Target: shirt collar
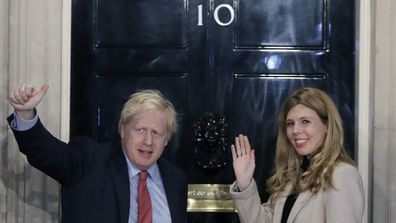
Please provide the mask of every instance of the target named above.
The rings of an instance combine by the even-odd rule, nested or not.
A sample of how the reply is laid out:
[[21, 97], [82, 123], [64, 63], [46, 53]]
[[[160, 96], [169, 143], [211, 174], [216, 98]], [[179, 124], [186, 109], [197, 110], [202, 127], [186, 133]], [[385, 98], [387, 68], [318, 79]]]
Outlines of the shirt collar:
[[[151, 178], [155, 184], [160, 184], [161, 182], [159, 167], [156, 161], [154, 164], [149, 167], [147, 171], [149, 172], [149, 178]], [[141, 170], [135, 165], [131, 162], [127, 156], [124, 151], [123, 151], [125, 159], [126, 159], [128, 168], [128, 174], [130, 179], [131, 179], [140, 173]]]

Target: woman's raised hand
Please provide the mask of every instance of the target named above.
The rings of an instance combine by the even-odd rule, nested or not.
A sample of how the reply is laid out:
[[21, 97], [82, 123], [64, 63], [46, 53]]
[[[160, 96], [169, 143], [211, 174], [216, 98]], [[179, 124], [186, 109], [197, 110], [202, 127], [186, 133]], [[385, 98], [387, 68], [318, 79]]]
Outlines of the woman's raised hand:
[[253, 175], [255, 167], [255, 154], [249, 143], [248, 137], [241, 134], [235, 137], [235, 144], [231, 145], [231, 148], [233, 160], [233, 166], [237, 184], [239, 190], [242, 191], [246, 189], [250, 185]]

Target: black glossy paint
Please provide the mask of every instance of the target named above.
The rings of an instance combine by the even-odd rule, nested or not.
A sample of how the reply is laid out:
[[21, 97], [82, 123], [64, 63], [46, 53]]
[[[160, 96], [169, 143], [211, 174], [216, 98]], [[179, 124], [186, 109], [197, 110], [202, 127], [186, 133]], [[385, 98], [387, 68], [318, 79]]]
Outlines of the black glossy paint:
[[[338, 0], [245, 0], [197, 1], [169, 0], [165, 1], [151, 0], [73, 0], [72, 45], [71, 136], [82, 134], [93, 136], [99, 141], [106, 141], [117, 137], [116, 130], [119, 113], [122, 105], [136, 89], [153, 88], [161, 90], [174, 104], [180, 115], [179, 130], [167, 147], [164, 155], [186, 170], [190, 183], [231, 183], [234, 179], [230, 151], [226, 149], [227, 165], [217, 169], [205, 169], [195, 163], [193, 139], [193, 123], [207, 111], [224, 115], [227, 122], [227, 149], [237, 133], [247, 133], [256, 152], [256, 169], [255, 176], [260, 188], [264, 188], [264, 183], [271, 170], [274, 152], [276, 134], [275, 121], [281, 103], [290, 92], [302, 86], [314, 86], [325, 90], [335, 100], [345, 124], [347, 149], [353, 157], [356, 151], [354, 142], [355, 120], [355, 2]], [[238, 222], [235, 214], [217, 213], [189, 213], [189, 222]], [[214, 19], [214, 11], [222, 4], [231, 5], [235, 13], [235, 20], [228, 26], [219, 26]], [[230, 20], [230, 14], [227, 8], [221, 5], [218, 14], [219, 20], [224, 23]], [[202, 26], [198, 26], [198, 5], [202, 5]]]

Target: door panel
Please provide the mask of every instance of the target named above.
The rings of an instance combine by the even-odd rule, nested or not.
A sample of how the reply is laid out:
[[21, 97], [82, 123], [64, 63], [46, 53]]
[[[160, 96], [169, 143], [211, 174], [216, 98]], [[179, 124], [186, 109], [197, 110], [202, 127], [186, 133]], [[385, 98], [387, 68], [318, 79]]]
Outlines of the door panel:
[[[184, 1], [169, 1], [160, 3], [156, 0], [142, 0], [128, 1], [124, 0], [118, 1], [114, 4], [114, 1], [108, 0], [97, 0], [97, 6], [96, 41], [97, 47], [105, 46], [130, 47], [140, 47], [144, 46], [151, 47], [171, 47], [182, 48], [186, 46], [186, 12], [187, 14], [186, 6]], [[157, 8], [160, 4], [161, 9]]]
[[[179, 130], [167, 146], [164, 155], [185, 170], [190, 184], [231, 184], [234, 179], [231, 156], [229, 147], [237, 133], [247, 133], [256, 152], [256, 170], [254, 176], [259, 185], [263, 202], [267, 197], [263, 189], [271, 170], [274, 154], [276, 135], [276, 117], [283, 99], [292, 91], [303, 86], [312, 86], [325, 90], [335, 100], [345, 124], [346, 146], [349, 153], [354, 157], [355, 71], [354, 63], [355, 43], [355, 5], [355, 1], [327, 0], [318, 1], [310, 0], [210, 0], [206, 1], [169, 0], [165, 1], [151, 0], [73, 0], [72, 46], [71, 137], [81, 134], [89, 135], [101, 142], [117, 138], [117, 123], [122, 105], [132, 93], [139, 89], [152, 88], [158, 89], [173, 102], [179, 114]], [[197, 212], [189, 214], [188, 222], [239, 222], [235, 213]], [[205, 133], [214, 134], [205, 139]]]
[[285, 0], [281, 1], [273, 0], [259, 0], [254, 5], [254, 1], [237, 1], [238, 7], [237, 19], [236, 46], [243, 48], [299, 48], [307, 47], [320, 49], [324, 47], [325, 39], [325, 35], [327, 28], [325, 8], [326, 1], [298, 0]]

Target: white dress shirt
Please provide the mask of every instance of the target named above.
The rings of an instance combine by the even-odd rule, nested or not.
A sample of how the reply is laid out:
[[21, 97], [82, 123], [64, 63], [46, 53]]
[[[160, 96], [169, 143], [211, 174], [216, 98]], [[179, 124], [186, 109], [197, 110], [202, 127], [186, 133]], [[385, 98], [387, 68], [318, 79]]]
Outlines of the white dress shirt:
[[[147, 179], [147, 185], [152, 205], [153, 223], [172, 223], [171, 219], [170, 212], [165, 191], [162, 181], [159, 169], [156, 163], [148, 169], [149, 175]], [[130, 202], [129, 223], [137, 223], [137, 199], [138, 189], [137, 189], [139, 177], [140, 170], [132, 164], [124, 153], [128, 166], [128, 171], [130, 182]]]

